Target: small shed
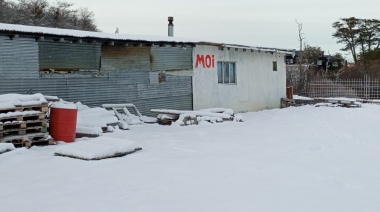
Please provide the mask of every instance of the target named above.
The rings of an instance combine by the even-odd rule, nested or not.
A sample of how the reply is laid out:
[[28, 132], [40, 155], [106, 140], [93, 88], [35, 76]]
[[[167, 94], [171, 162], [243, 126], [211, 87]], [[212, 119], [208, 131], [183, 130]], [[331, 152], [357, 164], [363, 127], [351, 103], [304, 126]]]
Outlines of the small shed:
[[146, 36], [115, 34], [8, 24], [0, 24], [0, 94], [9, 93], [42, 93], [46, 95], [58, 96], [69, 101], [79, 101], [90, 106], [98, 106], [108, 103], [134, 103], [144, 115], [153, 115], [150, 109], [161, 108], [184, 110], [200, 109], [212, 107], [228, 107], [240, 112], [280, 107], [280, 98], [285, 97], [285, 53], [292, 53], [292, 50], [286, 50], [206, 42], [201, 40], [159, 36]]
[[197, 45], [194, 51], [193, 99], [194, 109], [199, 109], [217, 107], [231, 108], [238, 112], [251, 111], [255, 111], [280, 107], [280, 99], [286, 96], [286, 67], [285, 60], [286, 54], [292, 53], [292, 50], [287, 50], [271, 48], [263, 48], [257, 47], [225, 44], [220, 46], [204, 45]]

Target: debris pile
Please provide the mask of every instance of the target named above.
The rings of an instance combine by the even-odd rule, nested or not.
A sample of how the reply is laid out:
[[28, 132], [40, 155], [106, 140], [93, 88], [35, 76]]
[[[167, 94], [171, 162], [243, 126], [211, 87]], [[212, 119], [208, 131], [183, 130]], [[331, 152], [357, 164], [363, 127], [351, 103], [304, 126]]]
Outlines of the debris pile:
[[159, 124], [164, 125], [171, 125], [173, 122], [176, 125], [184, 126], [197, 124], [204, 123], [220, 123], [226, 121], [235, 121], [242, 122], [243, 120], [241, 116], [235, 115], [232, 109], [218, 108], [212, 108], [208, 109], [204, 109], [196, 111], [169, 110], [163, 109], [152, 109], [151, 111], [159, 114], [157, 117]]
[[74, 103], [78, 107], [77, 126], [77, 137], [96, 137], [105, 132], [112, 131], [114, 126], [119, 126], [119, 122], [112, 111], [108, 111], [103, 108], [98, 107], [92, 108], [82, 104], [81, 102]]
[[296, 106], [310, 105], [314, 105], [317, 107], [323, 106], [334, 107], [358, 108], [361, 107], [361, 103], [357, 101], [355, 101], [351, 99], [337, 99], [333, 98], [329, 99], [316, 98], [314, 99], [308, 98], [294, 99], [282, 98], [281, 101], [281, 108], [284, 108], [292, 106]]
[[128, 104], [103, 104], [102, 107], [106, 109], [111, 109], [115, 114], [119, 121], [125, 123], [129, 125], [133, 125], [145, 123], [156, 123], [158, 119], [145, 116], [142, 115], [134, 104], [126, 103]]

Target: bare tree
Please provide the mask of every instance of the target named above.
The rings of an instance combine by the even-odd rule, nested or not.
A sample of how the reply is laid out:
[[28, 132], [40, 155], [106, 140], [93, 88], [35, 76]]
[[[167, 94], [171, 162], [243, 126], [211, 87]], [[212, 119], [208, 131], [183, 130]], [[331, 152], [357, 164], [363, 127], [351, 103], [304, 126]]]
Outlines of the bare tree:
[[299, 49], [299, 59], [298, 63], [301, 64], [303, 60], [303, 43], [305, 38], [304, 37], [304, 33], [302, 33], [303, 26], [301, 22], [300, 24], [296, 19], [295, 21], [298, 27], [298, 33]]
[[304, 33], [302, 32], [303, 28], [302, 23], [300, 23], [296, 20], [294, 21], [296, 22], [298, 29], [298, 33], [299, 49], [298, 58], [299, 76], [299, 82], [297, 88], [296, 86], [296, 90], [299, 92], [302, 92], [306, 90], [307, 86], [307, 74], [307, 64], [305, 68], [305, 65], [303, 55], [304, 47], [303, 49], [304, 42], [305, 36], [304, 38]]
[[50, 17], [51, 24], [53, 27], [60, 28], [70, 28], [71, 23], [70, 23], [73, 18], [73, 16], [78, 12], [75, 10], [70, 9], [73, 5], [72, 3], [68, 3], [60, 1], [57, 1], [54, 5], [50, 7]]
[[98, 31], [96, 26], [94, 23], [94, 13], [88, 10], [88, 8], [80, 8], [78, 13], [78, 17], [77, 24], [80, 29], [91, 31]]
[[8, 2], [4, 0], [0, 0], [0, 22], [7, 22], [7, 20], [13, 21], [13, 18], [10, 18], [14, 12], [14, 3], [12, 2]]
[[58, 1], [51, 5], [47, 0], [19, 0], [15, 2], [4, 0], [0, 0], [0, 22], [5, 23], [52, 27], [59, 28], [76, 29], [92, 31], [98, 31], [95, 23], [94, 14], [87, 8], [80, 8], [79, 10], [73, 9], [73, 4], [62, 1]]

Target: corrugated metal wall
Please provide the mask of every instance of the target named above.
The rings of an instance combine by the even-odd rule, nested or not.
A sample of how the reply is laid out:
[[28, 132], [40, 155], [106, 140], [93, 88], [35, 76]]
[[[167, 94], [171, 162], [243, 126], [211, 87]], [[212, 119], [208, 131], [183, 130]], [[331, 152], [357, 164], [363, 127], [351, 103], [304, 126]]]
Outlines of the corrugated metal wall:
[[102, 60], [101, 71], [116, 71], [121, 70], [146, 71], [150, 70], [150, 47], [137, 47], [111, 46], [103, 45], [101, 55]]
[[100, 70], [100, 58], [101, 46], [99, 43], [95, 44], [81, 43], [69, 43], [49, 41], [44, 41], [42, 42], [38, 42], [39, 50], [39, 54], [40, 70], [50, 70], [48, 69], [61, 70], [80, 69], [89, 70]]
[[167, 47], [152, 46], [151, 49], [151, 69], [156, 71], [171, 70], [181, 70], [192, 69], [192, 56], [193, 48], [191, 47], [177, 47], [165, 46]]
[[158, 108], [162, 108], [188, 110], [192, 110], [192, 77], [167, 76], [167, 82], [158, 84], [149, 84], [149, 72], [130, 72], [117, 75], [106, 75], [101, 77], [87, 78], [46, 78], [24, 79], [0, 79], [0, 94], [13, 93], [18, 93], [22, 94], [31, 93], [42, 93], [45, 95], [51, 95], [60, 97], [68, 101], [80, 101], [84, 104], [91, 106], [99, 106], [106, 103], [132, 103], [136, 105], [142, 114], [153, 116], [158, 114], [151, 113], [150, 109]]
[[[171, 109], [192, 110], [192, 76], [173, 76], [167, 75], [164, 84], [153, 78], [159, 74], [151, 74], [151, 65], [176, 69], [192, 69], [192, 48], [162, 47], [143, 47], [130, 47], [104, 46], [87, 44], [50, 42], [49, 41], [37, 42], [33, 39], [23, 38], [11, 40], [6, 36], [0, 36], [0, 94], [13, 93], [25, 94], [30, 93], [41, 93], [48, 95], [57, 96], [68, 101], [80, 101], [84, 104], [91, 106], [99, 106], [106, 103], [134, 103], [143, 115], [155, 115], [150, 110], [154, 108], [164, 108]], [[41, 73], [40, 68], [58, 69], [71, 68], [93, 69], [101, 67], [101, 72], [75, 72], [71, 74]], [[153, 70], [165, 70], [160, 67]], [[40, 65], [38, 62], [40, 56]]]
[[24, 38], [17, 38], [13, 40], [6, 36], [0, 36], [0, 74], [1, 78], [5, 77], [10, 78], [36, 78], [39, 76], [38, 53], [38, 46], [34, 39]]

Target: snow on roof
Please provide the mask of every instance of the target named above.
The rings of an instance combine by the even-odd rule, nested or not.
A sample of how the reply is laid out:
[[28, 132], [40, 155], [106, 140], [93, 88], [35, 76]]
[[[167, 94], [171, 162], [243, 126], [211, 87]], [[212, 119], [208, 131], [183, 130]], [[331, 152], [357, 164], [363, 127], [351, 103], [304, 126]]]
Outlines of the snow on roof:
[[225, 44], [224, 47], [237, 48], [247, 49], [260, 51], [271, 52], [275, 52], [287, 54], [294, 54], [295, 50], [293, 49], [282, 49], [274, 48], [264, 47], [248, 46], [232, 44]]
[[0, 31], [6, 32], [21, 33], [29, 33], [43, 35], [47, 35], [66, 36], [80, 38], [96, 38], [100, 39], [121, 40], [139, 41], [158, 42], [166, 42], [187, 43], [194, 43], [205, 42], [197, 39], [182, 38], [162, 36], [142, 35], [121, 34], [109, 33], [98, 32], [77, 30], [70, 29], [52, 28], [32, 26], [9, 24], [0, 23]]
[[27, 33], [40, 35], [44, 35], [65, 36], [78, 38], [97, 39], [121, 40], [126, 41], [134, 41], [157, 42], [166, 42], [183, 43], [206, 44], [225, 46], [225, 47], [240, 48], [255, 50], [260, 50], [270, 52], [276, 52], [294, 54], [295, 49], [283, 49], [260, 47], [239, 45], [233, 44], [224, 44], [208, 41], [197, 39], [162, 36], [142, 35], [122, 34], [108, 33], [88, 31], [76, 30], [71, 29], [51, 28], [35, 26], [18, 25], [14, 24], [8, 24], [0, 23], [0, 32], [21, 33]]

